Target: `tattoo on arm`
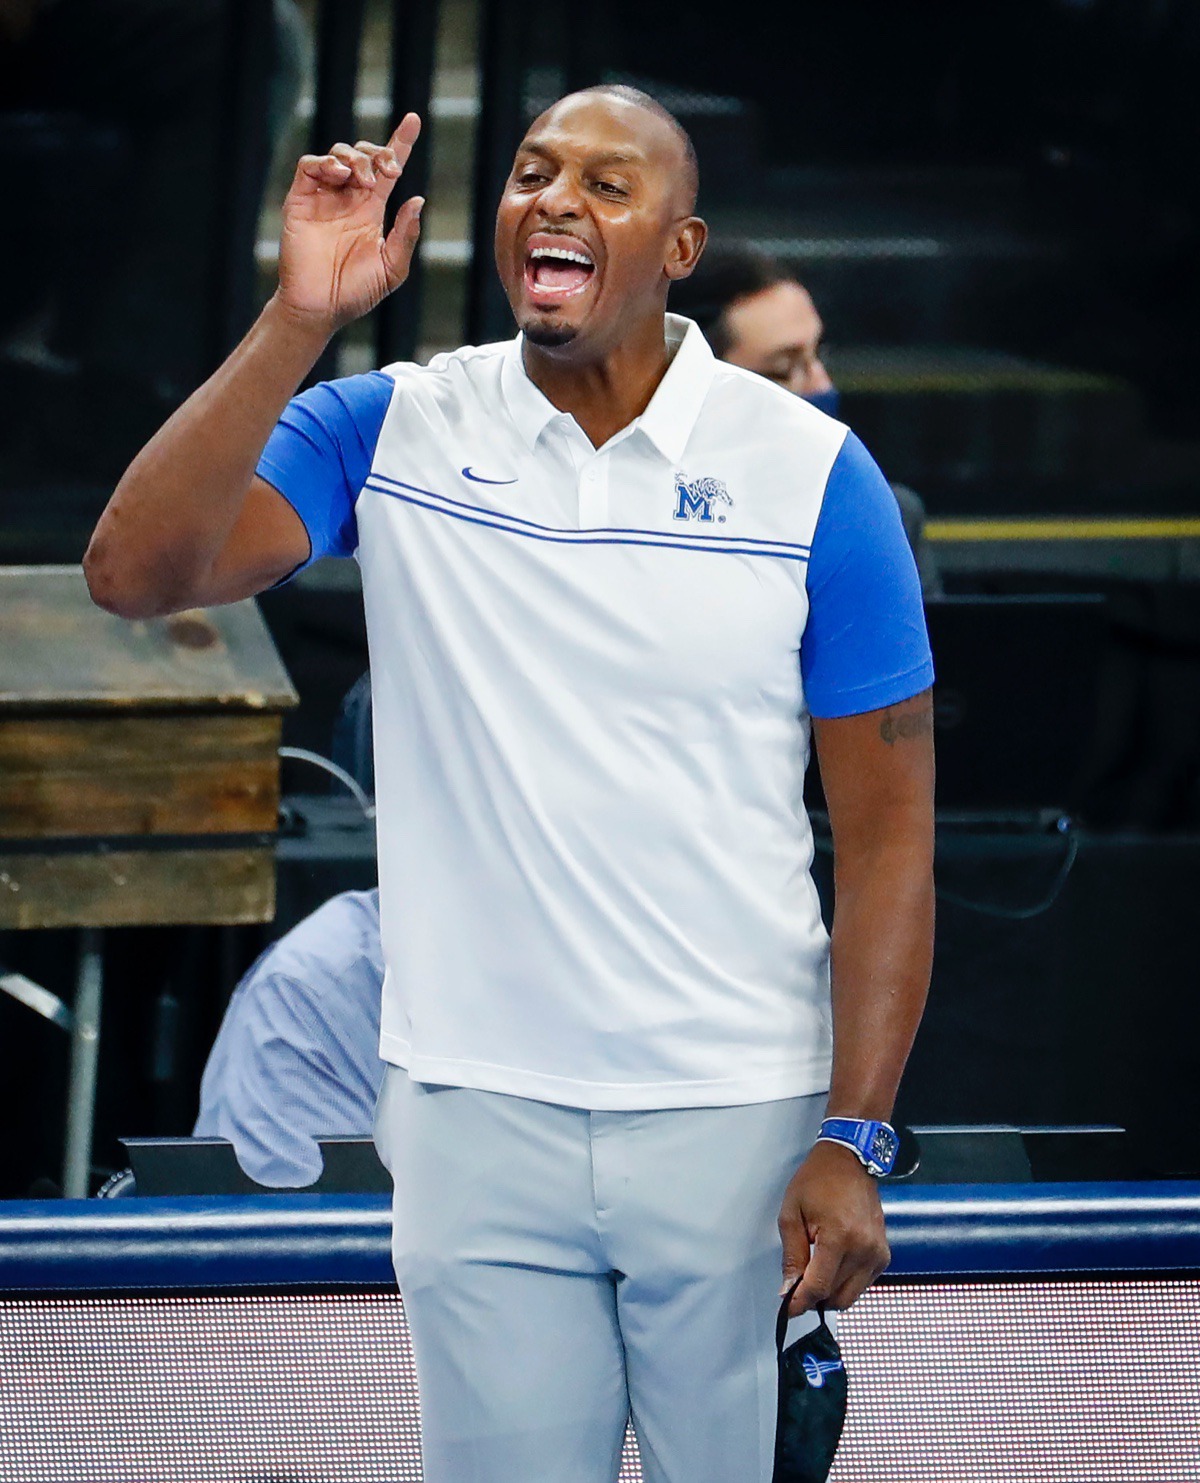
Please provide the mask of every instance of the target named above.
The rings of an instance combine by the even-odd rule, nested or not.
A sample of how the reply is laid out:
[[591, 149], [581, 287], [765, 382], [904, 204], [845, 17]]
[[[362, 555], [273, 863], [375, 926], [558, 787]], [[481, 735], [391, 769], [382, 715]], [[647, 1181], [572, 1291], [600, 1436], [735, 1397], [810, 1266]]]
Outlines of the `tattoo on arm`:
[[896, 741], [930, 735], [933, 730], [933, 717], [932, 708], [927, 697], [919, 708], [898, 713], [889, 707], [880, 723], [879, 732], [881, 739], [891, 747]]

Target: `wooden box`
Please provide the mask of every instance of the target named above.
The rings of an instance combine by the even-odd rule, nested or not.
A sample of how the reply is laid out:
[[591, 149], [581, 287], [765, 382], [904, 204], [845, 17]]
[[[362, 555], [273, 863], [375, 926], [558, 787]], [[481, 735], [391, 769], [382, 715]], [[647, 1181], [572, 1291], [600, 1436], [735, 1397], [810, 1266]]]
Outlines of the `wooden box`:
[[279, 748], [282, 712], [297, 699], [257, 608], [252, 602], [130, 623], [94, 607], [79, 567], [0, 567], [0, 928], [256, 922], [274, 915], [274, 845], [279, 795]]

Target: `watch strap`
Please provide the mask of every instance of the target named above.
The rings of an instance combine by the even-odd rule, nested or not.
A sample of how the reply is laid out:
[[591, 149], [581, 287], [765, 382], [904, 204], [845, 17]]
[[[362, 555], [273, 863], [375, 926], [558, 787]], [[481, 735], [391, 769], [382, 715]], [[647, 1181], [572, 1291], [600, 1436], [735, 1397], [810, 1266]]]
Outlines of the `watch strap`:
[[899, 1143], [898, 1136], [890, 1124], [880, 1120], [831, 1117], [823, 1120], [816, 1141], [829, 1141], [839, 1143], [853, 1151], [869, 1173], [876, 1177], [883, 1177], [889, 1173], [894, 1165]]

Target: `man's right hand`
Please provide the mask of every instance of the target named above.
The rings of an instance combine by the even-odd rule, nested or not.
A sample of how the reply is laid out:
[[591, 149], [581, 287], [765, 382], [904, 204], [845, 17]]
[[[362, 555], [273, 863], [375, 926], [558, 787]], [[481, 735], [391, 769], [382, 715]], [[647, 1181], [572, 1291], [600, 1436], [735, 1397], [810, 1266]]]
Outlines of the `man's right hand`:
[[407, 113], [386, 147], [362, 141], [355, 145], [337, 144], [325, 155], [302, 156], [283, 207], [277, 298], [293, 314], [331, 332], [370, 311], [406, 279], [418, 237], [422, 198], [413, 196], [400, 207], [390, 232], [383, 234], [384, 209], [421, 129], [419, 117]]

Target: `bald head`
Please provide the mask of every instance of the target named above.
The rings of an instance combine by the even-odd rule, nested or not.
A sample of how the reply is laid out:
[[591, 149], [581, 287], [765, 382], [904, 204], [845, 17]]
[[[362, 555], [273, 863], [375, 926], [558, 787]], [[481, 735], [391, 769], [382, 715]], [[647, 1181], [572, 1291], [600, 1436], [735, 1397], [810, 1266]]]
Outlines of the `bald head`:
[[596, 96], [610, 98], [630, 108], [642, 111], [659, 124], [669, 151], [674, 154], [677, 171], [674, 178], [679, 182], [679, 207], [681, 215], [691, 215], [695, 211], [699, 188], [699, 174], [697, 158], [691, 137], [673, 113], [649, 93], [635, 87], [623, 84], [598, 84], [565, 96], [547, 110], [543, 118], [574, 99]]

